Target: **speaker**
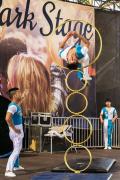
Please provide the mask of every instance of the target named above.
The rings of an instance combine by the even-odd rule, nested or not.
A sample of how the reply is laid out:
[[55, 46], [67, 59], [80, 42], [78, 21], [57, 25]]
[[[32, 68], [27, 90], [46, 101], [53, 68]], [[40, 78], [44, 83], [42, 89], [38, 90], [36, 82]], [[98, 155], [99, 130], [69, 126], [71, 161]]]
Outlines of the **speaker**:
[[39, 125], [40, 124], [39, 117], [40, 116], [39, 113], [35, 112], [36, 113], [32, 112], [31, 113], [31, 124], [34, 125]]
[[47, 113], [37, 112], [31, 112], [31, 124], [34, 125], [38, 125], [44, 127], [50, 127], [52, 123], [52, 118], [51, 113]]
[[46, 126], [51, 126], [52, 122], [52, 117], [50, 113], [42, 113], [40, 116], [40, 125], [43, 126], [48, 127]]

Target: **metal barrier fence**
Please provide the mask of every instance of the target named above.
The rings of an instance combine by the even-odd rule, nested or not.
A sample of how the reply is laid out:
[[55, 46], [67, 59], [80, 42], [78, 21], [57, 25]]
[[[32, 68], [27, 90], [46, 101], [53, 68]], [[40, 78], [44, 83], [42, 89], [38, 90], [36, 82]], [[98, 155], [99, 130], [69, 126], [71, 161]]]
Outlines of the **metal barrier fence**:
[[[44, 149], [45, 133], [47, 133], [49, 129], [49, 127], [43, 127], [37, 124], [36, 125], [32, 125], [31, 122], [31, 118], [25, 117], [24, 120], [24, 131], [25, 135], [24, 142], [24, 150], [28, 150], [32, 149], [32, 150], [41, 152], [45, 150]], [[80, 142], [85, 140], [89, 134], [90, 132], [90, 127], [86, 120], [82, 118], [78, 117], [73, 117], [68, 120], [67, 124], [72, 126], [73, 132], [73, 138], [74, 142]], [[104, 147], [103, 132], [103, 125], [101, 125], [100, 120], [97, 118], [89, 118], [93, 128], [92, 135], [89, 140], [83, 144], [89, 148], [100, 148]], [[117, 119], [115, 122], [113, 130], [112, 141], [112, 147], [116, 148], [120, 148], [120, 119]], [[64, 117], [53, 117], [52, 119], [51, 126], [58, 126], [63, 125], [65, 121], [68, 118]], [[48, 144], [50, 144], [50, 138], [48, 141]], [[54, 146], [54, 141], [53, 144]]]

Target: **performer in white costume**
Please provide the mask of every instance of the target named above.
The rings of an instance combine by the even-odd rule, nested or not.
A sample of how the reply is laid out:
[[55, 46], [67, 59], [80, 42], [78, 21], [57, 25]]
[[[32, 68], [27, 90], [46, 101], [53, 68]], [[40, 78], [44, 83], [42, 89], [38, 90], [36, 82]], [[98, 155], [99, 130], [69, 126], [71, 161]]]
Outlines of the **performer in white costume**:
[[13, 170], [17, 170], [24, 169], [23, 167], [19, 165], [19, 167], [17, 168], [15, 168], [15, 164], [19, 164], [18, 162], [19, 160], [19, 155], [22, 148], [22, 142], [24, 135], [23, 131], [22, 118], [22, 112], [21, 108], [19, 104], [20, 103], [22, 98], [21, 95], [21, 94], [18, 88], [13, 88], [9, 90], [9, 95], [12, 101], [9, 105], [8, 108], [6, 116], [6, 120], [8, 124], [9, 128], [9, 134], [11, 141], [12, 139], [13, 145], [13, 151], [8, 160], [6, 168], [5, 176], [10, 177], [15, 177], [16, 175], [17, 174], [13, 173]]
[[105, 104], [106, 106], [102, 108], [100, 115], [100, 120], [103, 125], [104, 123], [104, 138], [105, 148], [103, 149], [113, 149], [111, 148], [112, 144], [112, 135], [114, 123], [117, 118], [117, 112], [115, 108], [111, 106], [111, 101], [110, 99], [106, 99]]
[[[64, 38], [62, 42], [60, 43], [59, 50], [59, 57], [67, 62], [67, 64], [68, 68], [73, 69], [83, 69], [83, 74], [79, 72], [78, 71], [77, 75], [80, 80], [84, 79], [85, 80], [91, 80], [93, 79], [89, 76], [88, 67], [88, 66], [90, 62], [89, 54], [88, 53], [88, 49], [90, 44], [89, 41], [82, 36], [76, 32], [74, 31], [70, 31]], [[65, 47], [67, 40], [73, 36], [77, 36], [81, 42], [82, 43], [77, 43], [77, 42], [67, 47]]]

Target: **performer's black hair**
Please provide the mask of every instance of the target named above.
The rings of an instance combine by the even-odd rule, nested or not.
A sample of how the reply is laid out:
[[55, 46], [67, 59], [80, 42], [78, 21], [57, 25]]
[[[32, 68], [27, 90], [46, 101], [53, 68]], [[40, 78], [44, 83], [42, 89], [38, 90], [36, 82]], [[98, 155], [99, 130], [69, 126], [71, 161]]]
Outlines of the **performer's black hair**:
[[19, 88], [15, 87], [10, 89], [9, 88], [8, 93], [9, 97], [12, 98], [14, 94], [15, 94], [18, 89], [19, 91]]
[[105, 102], [111, 102], [111, 99], [110, 98], [106, 98]]
[[16, 87], [9, 89], [8, 92], [9, 93], [13, 92], [11, 91], [16, 91], [20, 89]]

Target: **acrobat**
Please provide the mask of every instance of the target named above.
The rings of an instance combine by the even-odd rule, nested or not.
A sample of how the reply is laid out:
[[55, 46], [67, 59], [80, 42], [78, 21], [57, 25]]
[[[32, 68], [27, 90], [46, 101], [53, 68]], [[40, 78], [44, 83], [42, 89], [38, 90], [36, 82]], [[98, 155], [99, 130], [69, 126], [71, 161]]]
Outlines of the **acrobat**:
[[[83, 70], [83, 73], [78, 72], [77, 75], [80, 80], [91, 80], [93, 79], [89, 76], [88, 67], [90, 59], [88, 53], [88, 49], [90, 44], [88, 40], [86, 40], [83, 36], [79, 34], [75, 31], [71, 31], [66, 35], [61, 43], [60, 42], [59, 49], [59, 57], [67, 62], [67, 65], [69, 69], [78, 69]], [[71, 36], [77, 36], [79, 39], [80, 43], [74, 43], [74, 44], [67, 47], [65, 47], [66, 43]]]

